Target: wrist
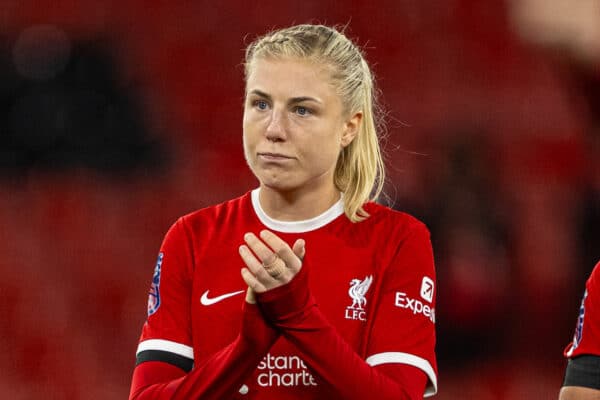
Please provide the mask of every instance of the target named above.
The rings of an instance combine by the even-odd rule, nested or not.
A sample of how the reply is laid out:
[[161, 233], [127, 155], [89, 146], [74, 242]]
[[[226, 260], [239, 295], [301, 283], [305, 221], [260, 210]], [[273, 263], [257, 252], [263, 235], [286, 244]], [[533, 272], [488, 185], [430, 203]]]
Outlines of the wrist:
[[243, 311], [242, 326], [240, 336], [243, 341], [249, 344], [254, 348], [270, 347], [272, 345], [279, 335], [277, 331], [265, 321], [261, 312], [257, 304], [246, 303], [243, 306]]
[[270, 321], [275, 324], [284, 322], [304, 313], [307, 309], [316, 304], [309, 290], [308, 277], [308, 271], [305, 264], [292, 280], [284, 285], [274, 288], [262, 293], [256, 293], [256, 297], [257, 303], [264, 316]]

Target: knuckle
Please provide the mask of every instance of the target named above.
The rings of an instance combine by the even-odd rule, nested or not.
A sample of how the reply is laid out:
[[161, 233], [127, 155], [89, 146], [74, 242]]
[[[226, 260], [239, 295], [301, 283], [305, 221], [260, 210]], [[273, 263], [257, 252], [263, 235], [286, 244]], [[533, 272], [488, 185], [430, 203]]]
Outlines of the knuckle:
[[268, 280], [271, 276], [263, 269], [261, 269], [257, 274], [257, 279], [261, 282], [263, 282], [268, 281]]
[[293, 254], [288, 246], [284, 244], [284, 245], [277, 246], [274, 250], [278, 255], [279, 256], [283, 258], [283, 257], [287, 257]]

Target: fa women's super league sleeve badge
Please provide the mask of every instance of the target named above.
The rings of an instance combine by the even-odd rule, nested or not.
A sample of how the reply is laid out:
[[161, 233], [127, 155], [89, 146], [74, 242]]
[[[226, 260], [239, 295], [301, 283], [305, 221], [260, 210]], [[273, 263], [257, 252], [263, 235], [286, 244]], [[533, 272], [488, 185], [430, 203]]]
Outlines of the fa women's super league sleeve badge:
[[160, 252], [155, 267], [148, 299], [148, 318], [157, 311], [160, 305], [160, 285], [161, 267], [164, 253]]

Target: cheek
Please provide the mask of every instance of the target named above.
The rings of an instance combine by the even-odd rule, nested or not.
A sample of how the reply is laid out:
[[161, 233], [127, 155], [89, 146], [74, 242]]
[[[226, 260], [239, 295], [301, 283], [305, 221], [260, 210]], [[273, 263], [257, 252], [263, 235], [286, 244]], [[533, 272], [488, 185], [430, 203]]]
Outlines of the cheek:
[[305, 148], [309, 150], [310, 156], [310, 161], [314, 167], [318, 167], [319, 169], [328, 168], [335, 165], [341, 149], [338, 138], [332, 137], [328, 137], [313, 142]]
[[255, 146], [253, 139], [252, 141], [251, 131], [247, 125], [245, 120], [243, 126], [242, 138], [244, 155], [246, 159], [249, 163], [252, 161], [251, 156], [254, 152], [253, 150]]
[[246, 141], [250, 142], [255, 141], [260, 134], [264, 128], [264, 116], [258, 115], [251, 111], [244, 114], [243, 121], [242, 120], [243, 135]]
[[243, 138], [242, 136], [243, 143], [243, 147], [244, 155], [246, 160], [250, 165], [253, 161], [253, 157], [251, 156], [255, 153], [254, 150], [255, 146], [253, 142], [250, 139], [247, 134], [247, 132], [244, 128]]
[[243, 141], [244, 147], [245, 148], [252, 145], [253, 141], [253, 132], [256, 130], [250, 118], [245, 114], [243, 119], [242, 134]]

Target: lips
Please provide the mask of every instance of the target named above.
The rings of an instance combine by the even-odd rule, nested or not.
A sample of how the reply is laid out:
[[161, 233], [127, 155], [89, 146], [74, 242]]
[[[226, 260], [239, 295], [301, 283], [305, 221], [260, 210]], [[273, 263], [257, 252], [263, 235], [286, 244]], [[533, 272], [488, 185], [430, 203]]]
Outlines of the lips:
[[283, 161], [292, 159], [293, 158], [279, 153], [263, 152], [258, 152], [258, 157], [266, 161]]

